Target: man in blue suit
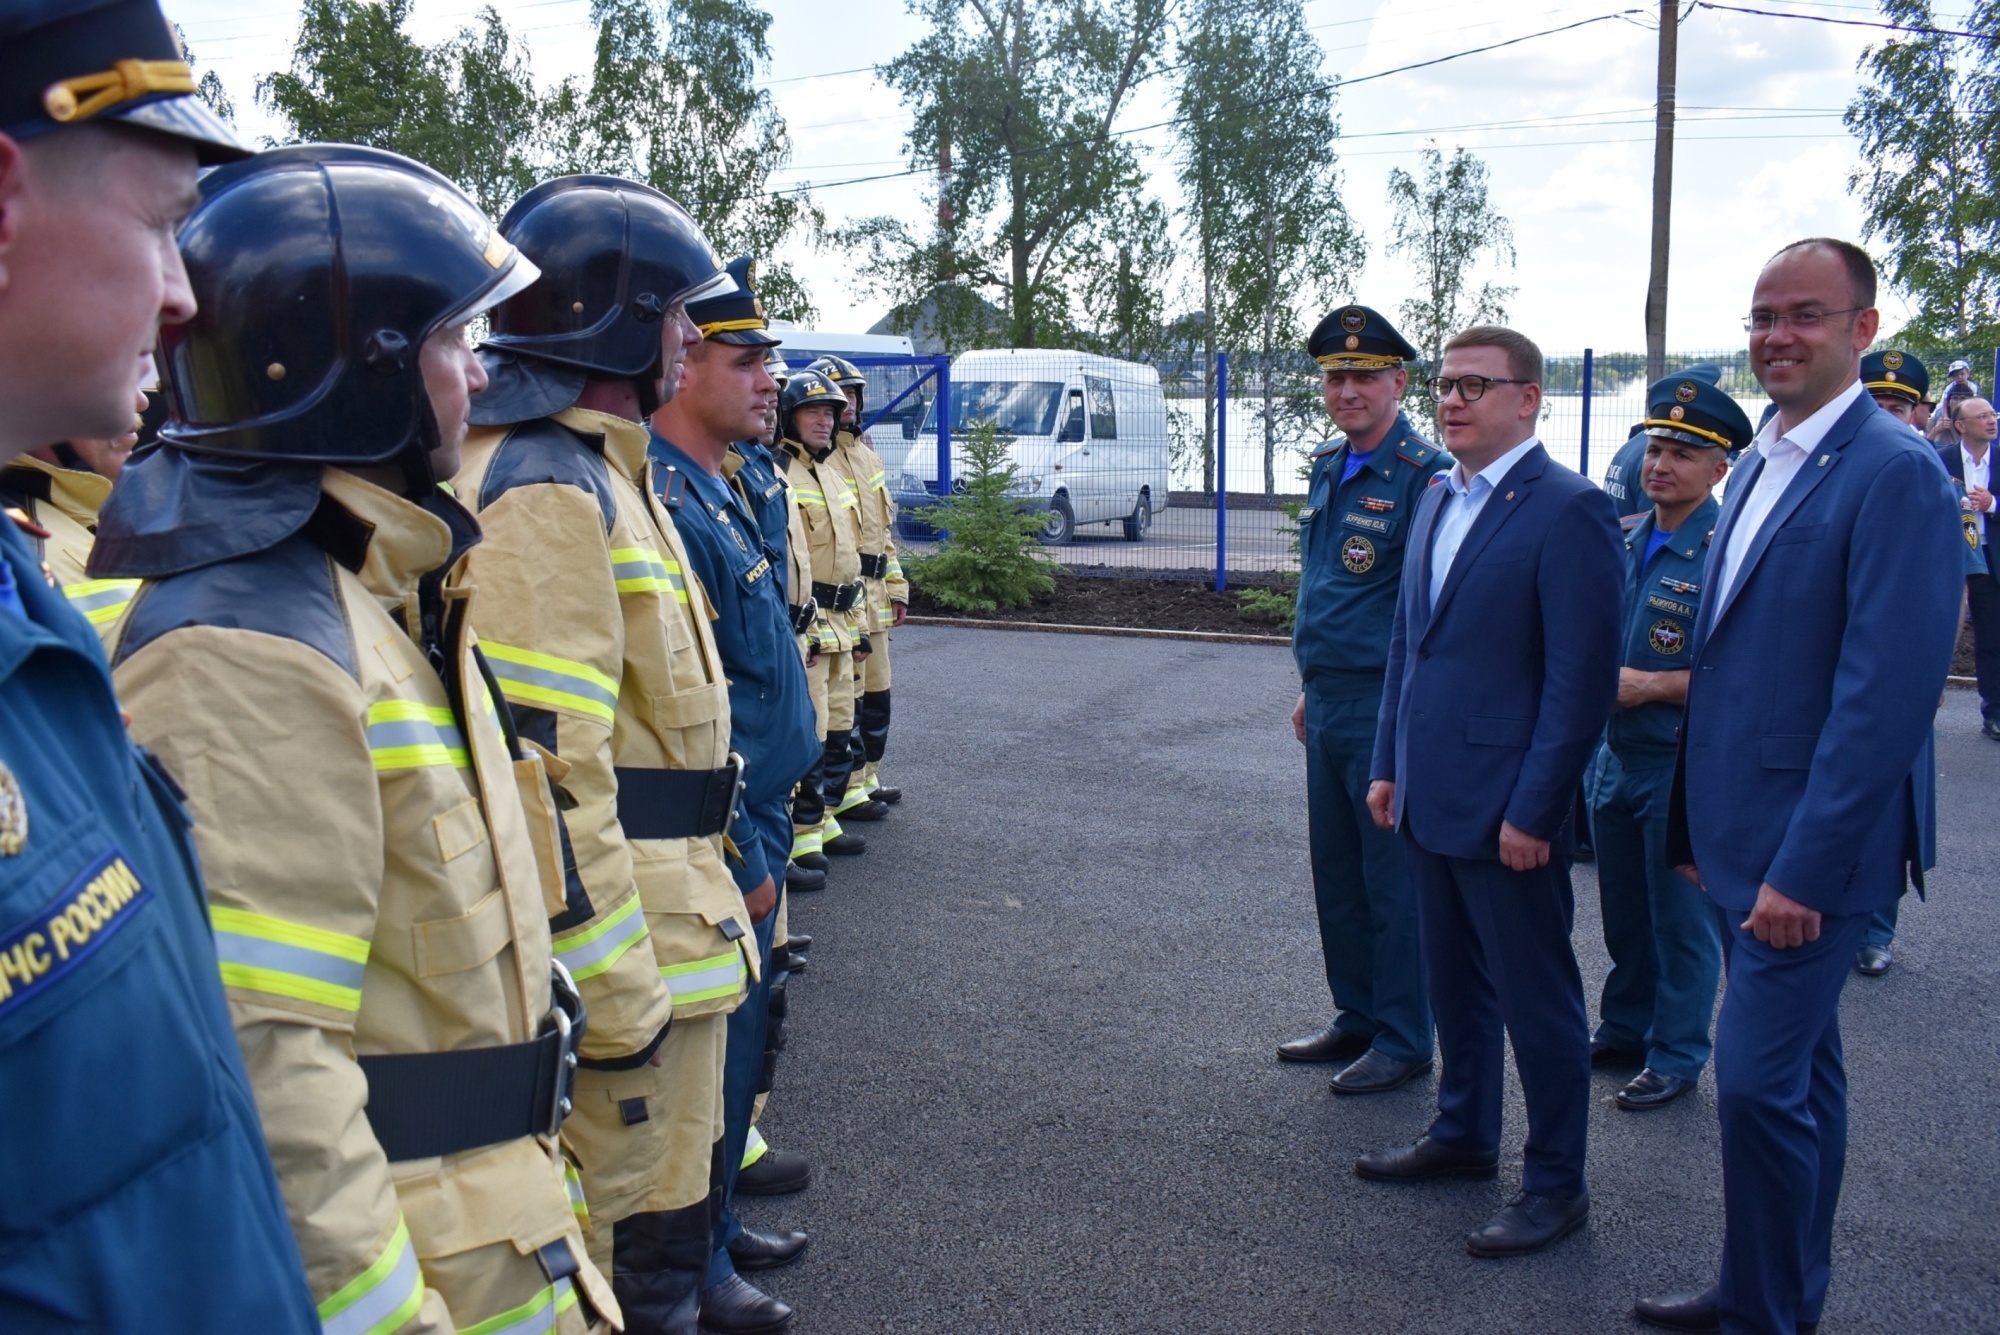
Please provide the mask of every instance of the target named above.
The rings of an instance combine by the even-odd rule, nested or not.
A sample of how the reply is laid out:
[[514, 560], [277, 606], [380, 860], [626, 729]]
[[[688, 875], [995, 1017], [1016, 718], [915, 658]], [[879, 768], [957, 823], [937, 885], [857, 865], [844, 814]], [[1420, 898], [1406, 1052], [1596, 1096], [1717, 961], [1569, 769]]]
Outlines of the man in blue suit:
[[1467, 1239], [1475, 1256], [1510, 1256], [1535, 1251], [1581, 1226], [1588, 1214], [1585, 1152], [1590, 1093], [1590, 1051], [1581, 979], [1570, 941], [1574, 904], [1569, 876], [1574, 795], [1617, 696], [1624, 550], [1609, 500], [1587, 480], [1551, 460], [1534, 433], [1541, 402], [1542, 355], [1534, 343], [1514, 331], [1485, 325], [1454, 337], [1431, 387], [1454, 466], [1425, 496], [1412, 521], [1409, 565], [1397, 603], [1367, 799], [1376, 823], [1404, 834], [1443, 1063], [1436, 1118], [1416, 1143], [1364, 1154], [1354, 1165], [1358, 1176], [1385, 1181], [1496, 1176], [1502, 1119], [1504, 1031], [1511, 1034], [1529, 1115], [1522, 1192]]
[[1714, 1051], [1727, 1224], [1718, 1284], [1701, 1295], [1640, 1300], [1634, 1315], [1663, 1328], [1786, 1335], [1817, 1326], [1829, 1278], [1832, 1222], [1844, 1171], [1847, 1113], [1838, 1018], [1839, 995], [1870, 918], [1921, 875], [1932, 778], [1928, 739], [1953, 649], [1962, 565], [1957, 504], [1935, 453], [1869, 399], [1858, 362], [1878, 330], [1874, 265], [1849, 242], [1812, 239], [1782, 249], [1759, 274], [1748, 321], [1751, 367], [1779, 409], [1729, 490], [1712, 543], [1708, 593], [1695, 624], [1690, 686], [1671, 808], [1668, 854], [1724, 911], [1728, 981]]

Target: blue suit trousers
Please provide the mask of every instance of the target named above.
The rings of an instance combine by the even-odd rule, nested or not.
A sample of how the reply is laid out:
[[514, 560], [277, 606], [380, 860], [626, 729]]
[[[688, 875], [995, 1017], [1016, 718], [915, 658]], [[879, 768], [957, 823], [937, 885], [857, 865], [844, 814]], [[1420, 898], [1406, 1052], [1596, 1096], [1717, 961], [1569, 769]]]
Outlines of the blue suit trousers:
[[1619, 1048], [1646, 1051], [1646, 1066], [1661, 1074], [1691, 1080], [1698, 1076], [1711, 1055], [1710, 1024], [1722, 960], [1717, 914], [1706, 894], [1668, 865], [1665, 851], [1673, 757], [1642, 768], [1626, 764], [1606, 745], [1599, 752], [1592, 813], [1604, 937], [1613, 964], [1603, 986], [1596, 1040]]
[[1528, 1120], [1522, 1188], [1533, 1194], [1569, 1199], [1586, 1191], [1585, 1157], [1591, 1092], [1588, 1023], [1580, 974], [1571, 944], [1574, 904], [1567, 860], [1558, 855], [1542, 868], [1517, 873], [1495, 859], [1460, 859], [1428, 851], [1405, 823], [1409, 864], [1420, 907], [1423, 944], [1442, 1061], [1437, 1114], [1428, 1134], [1442, 1143], [1480, 1151], [1498, 1150], [1502, 1131], [1505, 1037], [1511, 1034]]
[[1433, 1053], [1432, 1018], [1423, 972], [1418, 910], [1401, 835], [1376, 827], [1366, 803], [1380, 691], [1361, 698], [1330, 698], [1309, 682], [1305, 690], [1310, 848], [1325, 974], [1336, 1009], [1335, 1026], [1341, 1032], [1367, 1036], [1383, 1054], [1401, 1060], [1429, 1058]]
[[1830, 1273], [1832, 1225], [1844, 1174], [1848, 1120], [1838, 1009], [1840, 994], [1867, 928], [1869, 914], [1823, 917], [1819, 939], [1791, 949], [1772, 949], [1739, 926], [1746, 913], [1725, 915], [1729, 933], [1728, 982], [1718, 1020], [1714, 1058], [1725, 1192], [1725, 1235], [1718, 1290], [1722, 1326], [1727, 1335], [1789, 1335], [1799, 1321], [1817, 1322], [1822, 1314]]
[[[772, 953], [777, 914], [775, 909], [752, 930], [760, 961], [759, 979], [751, 983], [744, 1001], [727, 1018], [727, 1043], [723, 1075], [724, 1129], [723, 1144], [723, 1210], [714, 1238], [706, 1286], [711, 1287], [736, 1273], [727, 1246], [744, 1231], [734, 1208], [733, 1195], [746, 1146], [763, 1067], [768, 1025]], [[774, 876], [781, 899], [784, 893], [783, 873], [790, 851], [790, 814], [788, 797], [761, 810], [745, 811], [763, 844], [768, 866], [779, 869]]]

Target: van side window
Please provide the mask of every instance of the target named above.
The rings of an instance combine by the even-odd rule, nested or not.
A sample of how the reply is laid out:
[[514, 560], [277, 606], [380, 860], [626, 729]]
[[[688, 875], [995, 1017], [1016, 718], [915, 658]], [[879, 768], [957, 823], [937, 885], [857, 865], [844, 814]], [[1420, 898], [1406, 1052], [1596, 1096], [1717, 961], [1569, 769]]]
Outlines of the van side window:
[[1089, 408], [1091, 438], [1102, 440], [1115, 440], [1117, 436], [1115, 400], [1110, 381], [1106, 377], [1084, 376]]

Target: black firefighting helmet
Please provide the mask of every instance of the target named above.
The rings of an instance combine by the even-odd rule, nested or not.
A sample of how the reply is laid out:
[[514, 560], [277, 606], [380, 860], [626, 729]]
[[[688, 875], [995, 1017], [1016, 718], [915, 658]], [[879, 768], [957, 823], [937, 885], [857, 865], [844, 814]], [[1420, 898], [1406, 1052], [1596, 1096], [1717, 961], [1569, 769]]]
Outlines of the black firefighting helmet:
[[775, 346], [768, 350], [765, 365], [766, 372], [781, 389], [788, 383], [792, 373], [790, 366]]
[[729, 291], [735, 285], [697, 224], [681, 205], [649, 186], [610, 176], [580, 175], [553, 179], [528, 192], [509, 209], [499, 231], [544, 272], [543, 281], [494, 309], [484, 346], [518, 362], [530, 359], [604, 378], [633, 380], [639, 388], [642, 410], [650, 414], [662, 363], [662, 320], [675, 304]]
[[[779, 424], [782, 437], [805, 443], [793, 429], [794, 413], [800, 408], [815, 404], [826, 404], [835, 408], [837, 413], [847, 408], [848, 401], [843, 391], [821, 372], [811, 369], [795, 372], [785, 386], [779, 397]], [[821, 458], [831, 450], [830, 444], [828, 449], [815, 455]]]
[[191, 322], [163, 329], [159, 367], [171, 406], [159, 439], [170, 448], [225, 459], [365, 464], [402, 458], [416, 466], [437, 444], [436, 426], [418, 359], [424, 340], [529, 287], [539, 269], [512, 246], [455, 184], [429, 168], [389, 151], [347, 145], [305, 145], [274, 150], [210, 173], [201, 181], [201, 201], [178, 237], [199, 311]]
[[865, 405], [865, 388], [868, 381], [858, 368], [845, 359], [831, 354], [821, 356], [809, 364], [808, 369], [822, 374], [838, 388], [844, 391], [851, 388], [857, 393], [854, 405], [857, 423]]

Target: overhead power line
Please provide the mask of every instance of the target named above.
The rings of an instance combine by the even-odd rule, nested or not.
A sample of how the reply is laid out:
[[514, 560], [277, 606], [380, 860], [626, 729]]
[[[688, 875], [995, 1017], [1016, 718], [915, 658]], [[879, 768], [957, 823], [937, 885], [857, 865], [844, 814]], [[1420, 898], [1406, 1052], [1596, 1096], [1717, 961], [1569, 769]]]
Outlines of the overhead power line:
[[1767, 10], [1727, 4], [1713, 3], [1708, 0], [1695, 0], [1695, 8], [1759, 16], [1792, 19], [1833, 25], [1859, 27], [1934, 36], [1962, 37], [1994, 43], [1994, 35], [1962, 30], [1896, 24], [1878, 21], [1836, 18], [1830, 16]]

